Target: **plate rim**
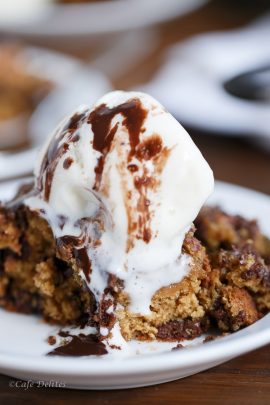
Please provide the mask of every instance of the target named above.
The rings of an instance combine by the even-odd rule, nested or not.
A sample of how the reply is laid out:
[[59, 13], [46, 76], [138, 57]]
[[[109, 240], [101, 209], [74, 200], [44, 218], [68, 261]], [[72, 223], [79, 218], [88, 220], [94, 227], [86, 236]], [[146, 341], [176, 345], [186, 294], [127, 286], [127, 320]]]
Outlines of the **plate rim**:
[[[133, 14], [131, 12], [129, 18], [125, 20], [121, 25], [117, 19], [110, 24], [106, 24], [90, 29], [91, 25], [87, 25], [87, 29], [82, 29], [79, 23], [71, 32], [59, 27], [49, 30], [45, 23], [50, 19], [51, 12], [55, 11], [60, 15], [66, 14], [69, 19], [74, 11], [81, 12], [81, 14], [90, 13], [96, 10], [100, 15], [104, 14], [107, 6], [111, 7], [109, 13], [113, 14], [121, 8], [125, 7], [125, 12], [129, 10], [130, 6], [127, 6], [125, 0], [118, 0], [115, 5], [108, 1], [103, 3], [89, 4], [66, 4], [62, 5], [56, 4], [49, 4], [44, 11], [47, 17], [34, 20], [32, 25], [23, 23], [13, 23], [0, 25], [0, 32], [19, 34], [23, 36], [50, 39], [55, 37], [58, 38], [77, 37], [93, 35], [98, 35], [118, 33], [131, 29], [139, 29], [172, 19], [178, 15], [184, 15], [205, 4], [209, 0], [185, 0], [184, 2], [177, 0], [168, 0], [166, 3], [166, 8], [162, 7], [163, 12], [155, 13], [154, 17], [148, 12], [143, 19], [136, 19], [132, 18]], [[144, 0], [138, 0], [133, 2], [133, 7], [139, 4], [141, 11], [144, 4]], [[149, 0], [149, 4], [156, 5], [154, 0]], [[164, 0], [158, 0], [161, 6]]]
[[[111, 367], [113, 366], [113, 375], [118, 376], [132, 374], [132, 375], [147, 374], [151, 372], [170, 371], [181, 369], [186, 367], [199, 366], [206, 363], [217, 362], [222, 362], [222, 360], [239, 356], [250, 351], [266, 345], [270, 342], [270, 327], [260, 332], [242, 337], [238, 337], [242, 331], [236, 332], [232, 335], [238, 334], [237, 338], [228, 339], [232, 334], [228, 336], [206, 344], [201, 343], [196, 347], [189, 347], [178, 351], [161, 353], [154, 355], [148, 355], [135, 358], [119, 359], [111, 358], [107, 360], [104, 358], [71, 358], [36, 356], [30, 357], [26, 355], [10, 355], [0, 354], [0, 368], [5, 368], [5, 370], [12, 370], [39, 373], [54, 373], [54, 375], [71, 376], [77, 375], [78, 376], [109, 377], [112, 373]], [[243, 332], [267, 318], [270, 320], [270, 314], [248, 327], [243, 329]], [[218, 349], [222, 349], [222, 353], [217, 354]], [[67, 365], [72, 366], [71, 370], [67, 369]], [[236, 343], [241, 343], [240, 350]], [[236, 344], [231, 344], [231, 340]]]

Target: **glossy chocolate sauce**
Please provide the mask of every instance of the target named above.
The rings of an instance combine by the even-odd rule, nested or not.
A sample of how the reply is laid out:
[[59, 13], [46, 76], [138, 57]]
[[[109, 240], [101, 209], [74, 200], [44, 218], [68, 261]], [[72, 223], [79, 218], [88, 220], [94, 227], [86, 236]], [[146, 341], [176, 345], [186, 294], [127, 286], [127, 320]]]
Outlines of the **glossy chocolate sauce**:
[[[87, 113], [86, 112], [82, 113], [77, 113], [73, 115], [65, 127], [61, 132], [58, 137], [54, 137], [51, 142], [43, 159], [41, 166], [39, 177], [37, 183], [37, 188], [39, 192], [44, 191], [44, 200], [47, 201], [49, 200], [53, 176], [59, 160], [65, 153], [69, 148], [69, 144], [78, 142], [80, 138], [78, 134], [73, 135], [77, 129], [81, 126], [82, 122], [86, 119]], [[65, 143], [61, 143], [61, 142], [68, 133], [68, 136]], [[45, 178], [43, 179], [44, 174]]]
[[90, 282], [91, 264], [91, 262], [88, 255], [87, 249], [86, 247], [82, 247], [82, 248], [74, 250], [74, 256], [77, 262], [79, 268], [83, 270], [87, 282]]
[[67, 170], [72, 165], [73, 161], [74, 160], [70, 157], [69, 157], [65, 159], [63, 163], [63, 168]]
[[[117, 129], [117, 124], [111, 128], [111, 124], [112, 120], [116, 114], [120, 114], [124, 117], [123, 124], [128, 130], [130, 149], [128, 160], [129, 162], [134, 155], [139, 161], [154, 159], [162, 150], [162, 139], [157, 135], [151, 137], [140, 144], [140, 133], [143, 132], [143, 125], [147, 115], [147, 111], [143, 108], [140, 99], [134, 98], [116, 107], [110, 108], [104, 104], [100, 105], [90, 114], [89, 119], [94, 135], [93, 148], [102, 153], [96, 168], [96, 179], [94, 189], [98, 190], [99, 188], [106, 156], [109, 152]], [[151, 240], [149, 201], [146, 196], [147, 188], [153, 185], [153, 179], [149, 177], [144, 173], [143, 177], [134, 176], [134, 186], [139, 191], [140, 195], [137, 208], [140, 214], [137, 225], [133, 221], [131, 215], [128, 215], [129, 229], [129, 234], [132, 234], [136, 227], [138, 229], [137, 238], [142, 239], [147, 243]], [[138, 165], [130, 163], [126, 166], [130, 172], [135, 174], [138, 169]], [[132, 240], [128, 244], [128, 249], [133, 245]]]
[[56, 348], [52, 351], [46, 354], [50, 356], [54, 355], [63, 356], [71, 356], [78, 357], [82, 356], [99, 355], [103, 355], [108, 354], [104, 343], [100, 342], [97, 336], [92, 334], [84, 335], [86, 334], [81, 333], [78, 335], [73, 335], [68, 332], [63, 332], [59, 332], [59, 336], [64, 337], [68, 337], [72, 339], [69, 342]]
[[83, 246], [84, 243], [83, 238], [72, 236], [67, 235], [56, 239], [58, 250], [63, 253], [63, 250], [70, 250], [72, 255], [75, 259], [79, 268], [83, 271], [83, 272], [88, 283], [90, 281], [91, 267], [91, 262], [88, 255], [87, 247]]
[[115, 134], [117, 130], [117, 124], [111, 128], [111, 123], [114, 117], [118, 114], [120, 114], [124, 117], [123, 124], [128, 129], [130, 147], [129, 160], [134, 156], [136, 148], [140, 141], [140, 135], [144, 121], [147, 115], [147, 111], [143, 108], [140, 99], [135, 98], [110, 109], [107, 105], [103, 104], [99, 106], [90, 114], [88, 122], [91, 124], [94, 136], [93, 143], [93, 148], [102, 153], [101, 157], [96, 168], [96, 180], [94, 188], [97, 191], [99, 188], [106, 156], [109, 152]]

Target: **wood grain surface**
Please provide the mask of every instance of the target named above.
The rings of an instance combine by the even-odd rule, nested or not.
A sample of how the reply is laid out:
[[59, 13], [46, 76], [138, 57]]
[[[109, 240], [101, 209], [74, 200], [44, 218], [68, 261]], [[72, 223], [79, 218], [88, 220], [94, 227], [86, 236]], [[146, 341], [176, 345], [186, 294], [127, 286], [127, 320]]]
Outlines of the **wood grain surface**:
[[[9, 383], [12, 378], [5, 376], [0, 376], [0, 404], [30, 404], [73, 404], [77, 403], [94, 404], [137, 404], [190, 404], [210, 405], [214, 404], [259, 405], [270, 405], [270, 345], [217, 367], [199, 374], [177, 381], [156, 386], [129, 390], [103, 391], [81, 391], [58, 389], [31, 388], [27, 390], [20, 388], [10, 388]], [[163, 50], [170, 44], [196, 33], [213, 30], [233, 28], [242, 25], [269, 8], [268, 1], [230, 1], [212, 1], [201, 9], [183, 18], [175, 20], [160, 27], [160, 43], [158, 48], [145, 60], [136, 66], [127, 74], [114, 84], [119, 88], [127, 88], [132, 85], [148, 80], [161, 63]], [[216, 178], [252, 188], [270, 194], [270, 154], [249, 141], [241, 139], [222, 137], [198, 132], [189, 128], [191, 135], [200, 148], [212, 167]], [[87, 58], [85, 54], [79, 56]]]

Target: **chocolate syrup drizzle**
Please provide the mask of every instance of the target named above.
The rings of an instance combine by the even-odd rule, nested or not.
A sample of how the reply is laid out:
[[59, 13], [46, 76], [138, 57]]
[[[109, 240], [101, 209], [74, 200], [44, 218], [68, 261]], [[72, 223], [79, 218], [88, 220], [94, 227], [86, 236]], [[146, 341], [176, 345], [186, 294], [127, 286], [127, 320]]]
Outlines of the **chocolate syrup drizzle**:
[[[47, 201], [49, 200], [54, 173], [58, 163], [61, 158], [66, 152], [69, 148], [69, 144], [78, 142], [80, 138], [78, 134], [74, 134], [86, 119], [88, 111], [81, 113], [75, 113], [68, 122], [58, 135], [57, 137], [53, 138], [49, 145], [41, 165], [40, 172], [39, 176], [37, 180], [37, 188], [38, 192], [42, 192], [44, 187], [44, 200]], [[67, 134], [67, 139], [62, 144], [61, 142]]]
[[82, 247], [82, 248], [74, 250], [74, 256], [77, 262], [79, 268], [83, 270], [85, 277], [88, 283], [90, 282], [91, 264], [91, 262], [88, 255], [87, 247]]
[[[134, 155], [140, 161], [151, 159], [161, 151], [162, 147], [162, 142], [160, 137], [152, 137], [140, 145], [140, 134], [143, 130], [143, 125], [148, 113], [142, 106], [141, 102], [138, 98], [134, 98], [116, 107], [110, 108], [104, 104], [99, 106], [90, 114], [88, 122], [91, 124], [94, 135], [93, 144], [94, 149], [102, 153], [95, 170], [96, 174], [96, 178], [94, 190], [99, 189], [106, 157], [110, 150], [117, 128], [118, 123], [111, 128], [111, 123], [116, 114], [120, 114], [124, 117], [123, 124], [127, 129], [129, 138], [130, 150], [127, 161], [127, 168], [131, 173], [135, 173], [139, 168], [134, 164], [128, 164]], [[145, 172], [143, 177], [134, 176], [134, 186], [139, 191], [140, 195], [137, 208], [139, 213], [138, 223], [134, 223], [128, 209], [128, 196], [126, 202], [128, 217], [128, 226], [129, 236], [133, 233], [134, 229], [138, 228], [137, 239], [143, 239], [147, 244], [151, 238], [149, 202], [146, 196], [147, 186], [151, 185], [151, 179], [147, 177]], [[128, 242], [127, 251], [132, 246], [132, 242]]]
[[[65, 154], [69, 147], [70, 141], [75, 143], [79, 140], [79, 136], [76, 132], [84, 122], [90, 123], [93, 133], [93, 148], [101, 153], [95, 169], [96, 178], [93, 188], [97, 192], [100, 188], [104, 165], [107, 155], [110, 151], [116, 132], [118, 128], [118, 124], [111, 126], [113, 118], [120, 113], [123, 117], [122, 124], [126, 127], [128, 132], [130, 149], [127, 161], [127, 169], [134, 174], [134, 186], [138, 191], [140, 195], [137, 206], [139, 214], [138, 219], [135, 224], [129, 214], [129, 232], [137, 228], [137, 239], [142, 239], [147, 243], [151, 240], [150, 213], [150, 202], [147, 197], [147, 189], [154, 186], [155, 180], [149, 176], [145, 169], [142, 176], [137, 176], [135, 172], [139, 169], [136, 165], [131, 163], [131, 159], [135, 156], [138, 160], [143, 161], [153, 159], [162, 152], [162, 141], [160, 137], [156, 135], [140, 143], [140, 133], [143, 132], [143, 125], [148, 113], [143, 107], [141, 101], [137, 98], [133, 98], [117, 106], [110, 108], [105, 104], [101, 104], [89, 114], [89, 111], [74, 115], [61, 132], [51, 143], [43, 160], [37, 185], [39, 192], [44, 188], [44, 197], [45, 201], [49, 200], [53, 176], [54, 172], [61, 157]], [[86, 251], [76, 249], [76, 256], [79, 262], [86, 264]], [[72, 163], [72, 159], [68, 157], [63, 162], [63, 168], [68, 169]], [[127, 212], [128, 210], [128, 196], [126, 200]], [[89, 274], [89, 265], [87, 263], [88, 269], [86, 274]], [[67, 139], [63, 140], [67, 134]]]
[[83, 272], [88, 283], [90, 282], [91, 266], [91, 262], [88, 255], [88, 249], [87, 251], [86, 241], [84, 240], [84, 236], [80, 237], [70, 236], [72, 235], [68, 235], [61, 237], [57, 238], [56, 242], [59, 250], [61, 252], [67, 251], [71, 250], [72, 255], [75, 259], [78, 266]]
[[152, 135], [152, 136], [140, 143], [136, 150], [136, 158], [140, 161], [152, 160], [154, 164], [155, 175], [150, 175], [145, 167], [143, 168], [143, 172], [141, 176], [134, 175], [134, 185], [139, 193], [139, 198], [137, 204], [138, 219], [137, 230], [137, 239], [142, 239], [145, 243], [149, 243], [152, 237], [151, 222], [151, 214], [150, 210], [151, 202], [148, 197], [148, 190], [150, 189], [154, 190], [160, 183], [157, 179], [158, 169], [160, 162], [164, 161], [164, 155], [168, 149], [163, 148], [163, 143], [161, 137], [158, 135]]
[[65, 338], [67, 337], [71, 337], [71, 340], [67, 343], [55, 348], [55, 349], [48, 353], [49, 356], [55, 355], [62, 356], [74, 356], [78, 357], [80, 356], [99, 355], [103, 355], [107, 354], [106, 345], [99, 340], [97, 335], [91, 334], [86, 335], [82, 333], [78, 335], [73, 335], [68, 332], [60, 331], [58, 335]]
[[63, 163], [63, 168], [67, 170], [72, 165], [73, 161], [74, 160], [70, 157], [69, 157], [65, 159]]
[[110, 109], [106, 104], [99, 105], [95, 110], [90, 113], [88, 121], [91, 125], [94, 136], [93, 143], [93, 148], [103, 154], [99, 159], [98, 164], [95, 170], [96, 174], [96, 179], [94, 189], [98, 190], [100, 185], [105, 159], [110, 150], [117, 128], [117, 124], [111, 128], [111, 123], [114, 117], [118, 114], [120, 114], [124, 117], [123, 124], [128, 129], [130, 147], [129, 160], [134, 156], [136, 148], [140, 141], [140, 134], [144, 122], [148, 112], [143, 108], [139, 99], [135, 98]]
[[[101, 153], [101, 155], [95, 169], [96, 177], [93, 189], [97, 191], [99, 190], [104, 167], [104, 163], [109, 152], [117, 130], [118, 124], [111, 126], [112, 120], [118, 113], [124, 117], [122, 123], [127, 129], [129, 140], [130, 150], [127, 159], [127, 170], [133, 174], [134, 187], [139, 193], [139, 197], [137, 203], [137, 219], [132, 218], [129, 205], [129, 201], [132, 191], [126, 192], [125, 201], [128, 218], [128, 232], [133, 240], [136, 232], [136, 239], [142, 239], [147, 244], [151, 239], [151, 217], [150, 208], [151, 202], [147, 197], [147, 192], [151, 187], [153, 190], [157, 183], [154, 176], [150, 176], [146, 168], [143, 168], [143, 174], [137, 175], [138, 166], [131, 161], [133, 157], [142, 162], [151, 159], [156, 163], [163, 150], [162, 140], [159, 135], [153, 135], [140, 143], [140, 133], [143, 132], [143, 125], [148, 113], [143, 107], [139, 98], [133, 98], [115, 107], [109, 108], [106, 104], [101, 104], [89, 114], [89, 110], [79, 113], [75, 113], [71, 118], [50, 143], [42, 162], [40, 172], [34, 192], [37, 194], [43, 192], [44, 200], [49, 200], [54, 173], [58, 163], [62, 156], [68, 151], [70, 143], [76, 143], [81, 138], [77, 131], [85, 121], [90, 124], [93, 132], [93, 148]], [[78, 265], [84, 272], [87, 281], [90, 281], [91, 264], [87, 254], [87, 250], [81, 239], [70, 236], [66, 236], [57, 241], [58, 247], [69, 246], [73, 246], [73, 254], [77, 261]], [[73, 162], [72, 157], [66, 157], [63, 163], [64, 169], [68, 170]], [[134, 242], [130, 241], [127, 251], [131, 248]], [[64, 227], [64, 222], [61, 217], [61, 226]]]

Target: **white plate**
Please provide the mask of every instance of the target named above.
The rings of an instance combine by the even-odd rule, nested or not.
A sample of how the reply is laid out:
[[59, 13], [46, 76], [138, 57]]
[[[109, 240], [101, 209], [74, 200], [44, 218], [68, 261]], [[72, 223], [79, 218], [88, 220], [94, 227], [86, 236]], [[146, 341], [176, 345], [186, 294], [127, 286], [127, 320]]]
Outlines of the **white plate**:
[[[56, 332], [57, 328], [43, 323], [36, 317], [11, 313], [1, 310], [0, 315], [1, 330], [0, 339], [0, 372], [21, 379], [63, 382], [66, 387], [85, 389], [108, 389], [127, 388], [151, 385], [165, 382], [185, 377], [210, 368], [235, 357], [262, 346], [270, 342], [270, 314], [249, 327], [228, 336], [202, 345], [201, 338], [186, 344], [190, 347], [179, 350], [171, 351], [172, 344], [138, 343], [134, 342], [129, 343], [130, 353], [120, 357], [109, 355], [98, 357], [71, 358], [53, 357], [44, 356], [52, 348], [45, 342], [48, 335]], [[209, 203], [217, 203], [232, 213], [239, 213], [249, 218], [257, 218], [264, 232], [270, 235], [270, 197], [254, 191], [225, 183], [217, 182], [215, 192]], [[0, 199], [9, 198], [19, 183], [14, 182], [0, 187]]]
[[29, 73], [54, 83], [55, 87], [38, 105], [31, 118], [28, 125], [28, 130], [29, 136], [32, 142], [33, 148], [18, 153], [0, 152], [0, 180], [13, 177], [24, 175], [32, 172], [38, 147], [42, 144], [47, 136], [67, 114], [69, 114], [81, 104], [85, 103], [90, 105], [105, 93], [111, 89], [111, 85], [105, 76], [96, 70], [84, 65], [76, 59], [57, 52], [35, 47], [24, 47], [18, 54], [18, 59], [22, 61]]
[[96, 36], [101, 34], [119, 32], [147, 26], [151, 24], [170, 19], [193, 10], [207, 1], [205, 0], [121, 0], [108, 1], [86, 4], [61, 5], [53, 4], [53, 0], [10, 0], [8, 1], [1, 1], [0, 8], [0, 31], [5, 32], [10, 34], [14, 33], [21, 36], [27, 36], [42, 38], [63, 38], [75, 36], [78, 38], [91, 35]]

